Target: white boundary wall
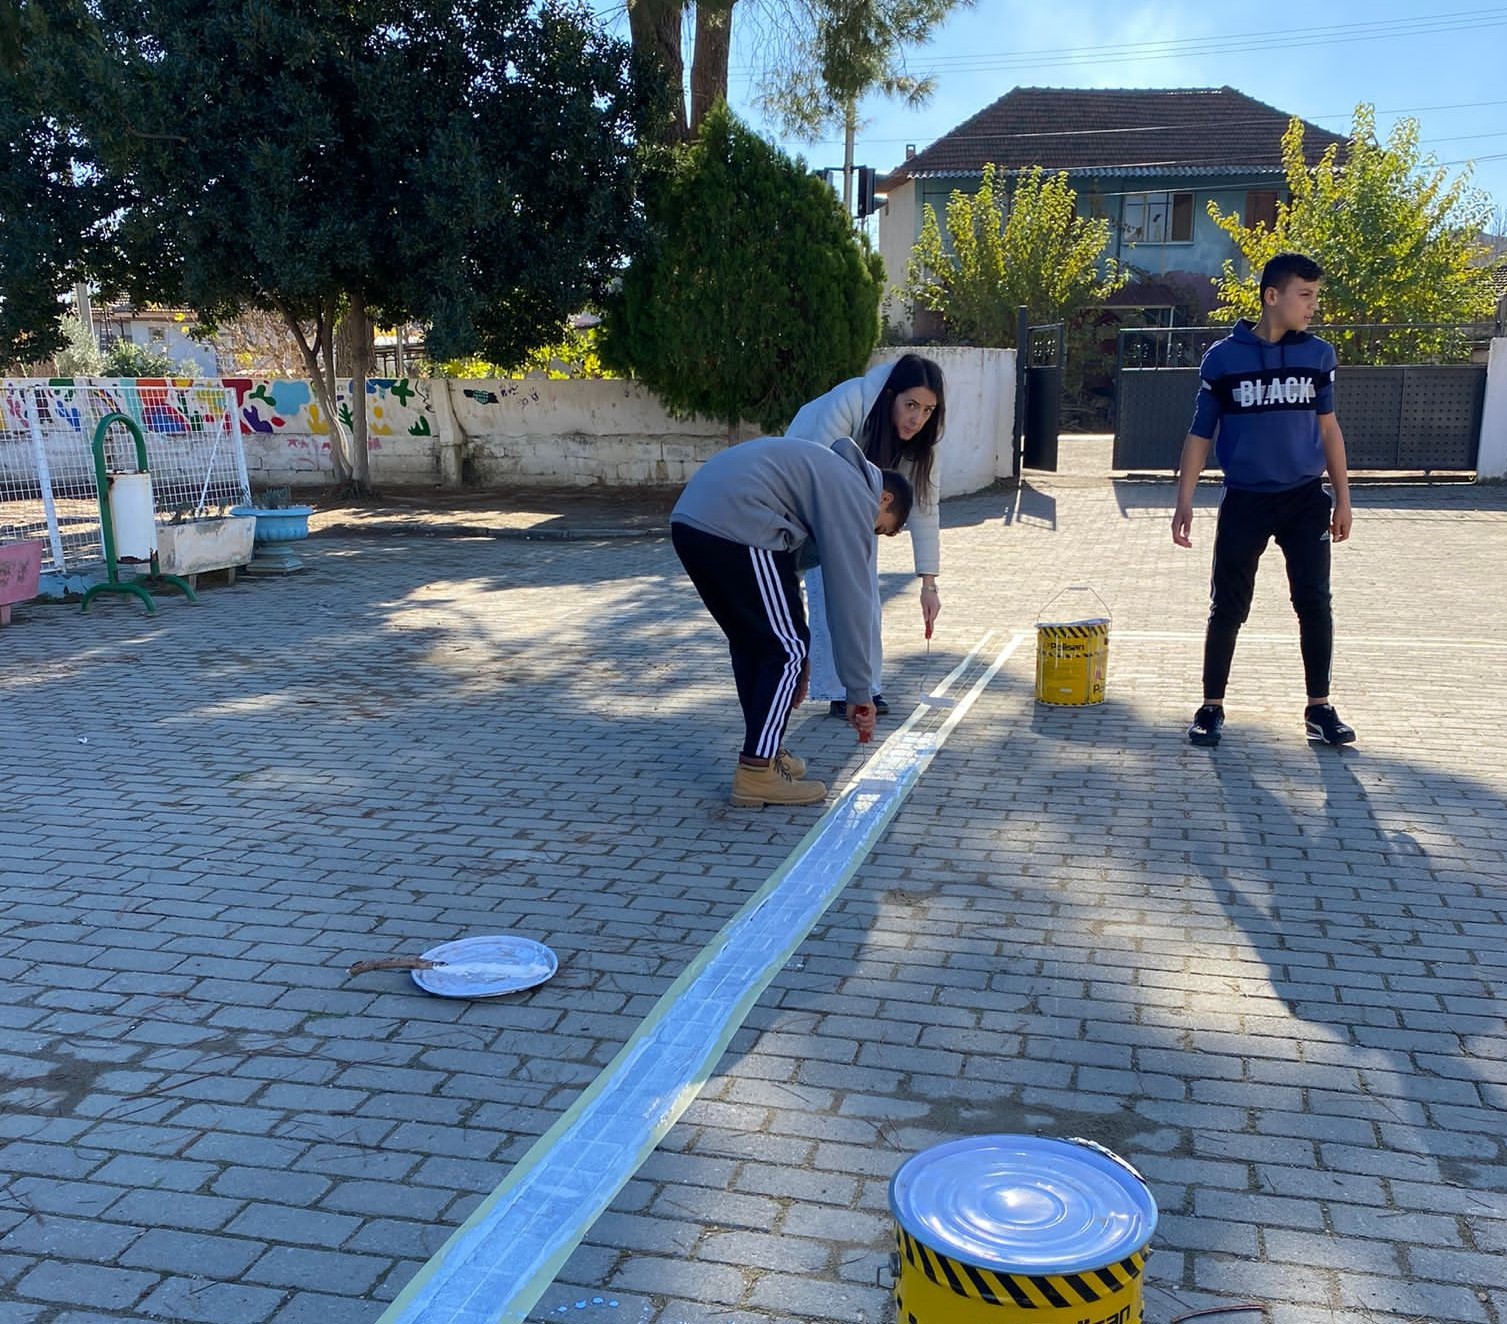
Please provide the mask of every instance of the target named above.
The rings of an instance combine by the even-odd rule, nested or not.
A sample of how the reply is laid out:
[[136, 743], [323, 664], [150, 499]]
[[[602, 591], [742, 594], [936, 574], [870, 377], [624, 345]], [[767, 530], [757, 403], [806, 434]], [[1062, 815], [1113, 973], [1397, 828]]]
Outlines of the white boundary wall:
[[[432, 387], [448, 386], [468, 483], [484, 486], [500, 483], [627, 486], [683, 484], [702, 462], [728, 445], [726, 425], [704, 419], [673, 419], [658, 398], [637, 383], [624, 380], [534, 380], [469, 383], [434, 381]], [[477, 398], [485, 393], [500, 396], [494, 404]], [[740, 439], [757, 434], [743, 429]]]
[[1507, 481], [1507, 338], [1494, 338], [1490, 345], [1477, 470], [1478, 480]]
[[1013, 350], [931, 346], [927, 347], [886, 347], [876, 352], [870, 363], [896, 360], [910, 351], [934, 360], [942, 370], [946, 381], [947, 422], [938, 461], [941, 474], [941, 494], [944, 498], [975, 492], [1012, 473], [1012, 433], [1015, 395], [1015, 354]]
[[[634, 382], [619, 380], [486, 380], [434, 379], [415, 381], [429, 421], [430, 435], [386, 435], [369, 455], [375, 484], [614, 486], [682, 485], [708, 457], [727, 446], [726, 427], [710, 421], [674, 419], [654, 395]], [[1010, 435], [1014, 409], [1015, 357], [1012, 350], [929, 347], [916, 351], [937, 360], [947, 377], [948, 422], [942, 462], [943, 497], [979, 490], [1010, 472]], [[333, 481], [326, 440], [282, 430], [273, 435], [251, 434], [244, 438], [248, 469], [256, 487]], [[877, 351], [872, 362], [896, 359], [907, 350], [897, 347]], [[743, 427], [738, 439], [759, 435], [755, 428]]]

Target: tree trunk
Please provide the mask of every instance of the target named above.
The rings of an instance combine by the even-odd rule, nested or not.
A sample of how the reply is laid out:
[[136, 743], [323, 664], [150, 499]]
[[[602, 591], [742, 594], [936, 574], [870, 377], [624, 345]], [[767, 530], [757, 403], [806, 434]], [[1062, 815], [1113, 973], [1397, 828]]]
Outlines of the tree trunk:
[[317, 380], [320, 385], [322, 398], [327, 414], [332, 463], [337, 481], [343, 490], [349, 490], [353, 482], [352, 453], [349, 433], [339, 413], [336, 343], [338, 318], [336, 299], [331, 299], [321, 309], [318, 322], [319, 342], [323, 348]]
[[339, 359], [351, 377], [351, 437], [350, 460], [351, 477], [348, 485], [351, 495], [372, 495], [368, 443], [367, 382], [374, 356], [374, 327], [367, 313], [363, 295], [353, 294], [346, 314], [340, 321], [338, 335]]
[[691, 115], [690, 132], [693, 137], [716, 101], [727, 98], [732, 9], [736, 0], [698, 0], [696, 11], [695, 41], [691, 77]]
[[663, 70], [671, 93], [671, 117], [666, 129], [666, 141], [672, 144], [685, 141], [688, 137], [684, 89], [684, 67], [681, 45], [683, 0], [628, 0], [627, 7], [631, 42], [635, 50], [646, 55]]
[[333, 317], [321, 310], [315, 322], [315, 337], [312, 345], [307, 341], [302, 323], [288, 306], [278, 303], [278, 311], [295, 340], [318, 402], [324, 412], [330, 428], [331, 460], [337, 484], [348, 485], [351, 481], [351, 470], [347, 461], [337, 406], [331, 339]]

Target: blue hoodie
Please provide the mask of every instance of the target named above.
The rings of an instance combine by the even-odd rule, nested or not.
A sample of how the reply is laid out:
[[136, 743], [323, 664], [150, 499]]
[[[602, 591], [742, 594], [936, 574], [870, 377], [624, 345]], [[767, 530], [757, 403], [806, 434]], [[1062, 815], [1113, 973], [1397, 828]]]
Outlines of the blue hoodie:
[[1201, 361], [1201, 386], [1190, 433], [1207, 439], [1217, 436], [1216, 453], [1228, 488], [1255, 491], [1281, 491], [1299, 486], [1323, 475], [1326, 467], [1317, 416], [1334, 413], [1333, 388], [1337, 357], [1331, 344], [1306, 332], [1290, 331], [1276, 344], [1258, 338], [1250, 321], [1241, 318], [1230, 335], [1212, 346]]

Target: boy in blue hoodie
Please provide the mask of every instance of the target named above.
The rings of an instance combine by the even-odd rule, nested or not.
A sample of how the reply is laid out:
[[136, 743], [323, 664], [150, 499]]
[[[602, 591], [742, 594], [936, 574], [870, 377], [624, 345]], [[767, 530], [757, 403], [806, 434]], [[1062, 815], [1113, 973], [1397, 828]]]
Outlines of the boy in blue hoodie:
[[[1203, 701], [1187, 731], [1193, 745], [1216, 746], [1221, 738], [1227, 682], [1240, 627], [1248, 617], [1259, 559], [1273, 537], [1285, 556], [1292, 604], [1298, 616], [1307, 694], [1304, 723], [1309, 741], [1336, 744], [1352, 743], [1356, 735], [1328, 702], [1334, 633], [1330, 588], [1330, 547], [1350, 535], [1352, 519], [1344, 441], [1332, 404], [1337, 357], [1331, 344], [1306, 332], [1316, 310], [1322, 269], [1300, 254], [1280, 254], [1265, 264], [1260, 283], [1262, 314], [1254, 325], [1244, 319], [1204, 356], [1194, 419], [1182, 450], [1172, 534], [1175, 545], [1190, 548], [1194, 490], [1214, 439], [1226, 489], [1218, 515], [1203, 668]], [[1334, 497], [1323, 487], [1326, 472]]]

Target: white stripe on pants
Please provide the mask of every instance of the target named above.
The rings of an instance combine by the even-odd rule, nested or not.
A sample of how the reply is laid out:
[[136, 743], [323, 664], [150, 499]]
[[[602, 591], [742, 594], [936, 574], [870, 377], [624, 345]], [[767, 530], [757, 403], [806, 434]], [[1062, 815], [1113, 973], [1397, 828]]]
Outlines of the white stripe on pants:
[[806, 648], [794, 624], [770, 551], [749, 547], [754, 573], [767, 616], [775, 634], [786, 647], [787, 657], [770, 710], [756, 747], [757, 757], [772, 757], [777, 753], [806, 656]]

